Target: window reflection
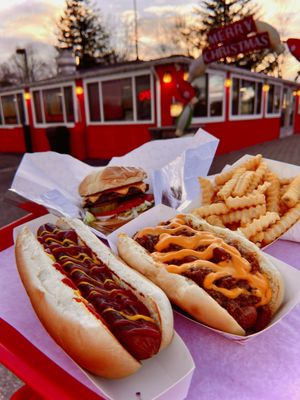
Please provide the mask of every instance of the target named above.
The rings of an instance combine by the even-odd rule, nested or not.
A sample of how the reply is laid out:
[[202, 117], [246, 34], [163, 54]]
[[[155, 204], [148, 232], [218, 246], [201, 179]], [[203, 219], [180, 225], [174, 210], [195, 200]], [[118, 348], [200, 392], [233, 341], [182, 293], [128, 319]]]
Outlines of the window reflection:
[[210, 116], [221, 116], [222, 114], [223, 103], [224, 83], [224, 79], [222, 76], [218, 75], [210, 75], [209, 78], [209, 87], [210, 109]]
[[269, 88], [268, 94], [267, 109], [267, 113], [270, 114], [278, 114], [280, 111], [280, 104], [281, 92], [281, 88], [279, 85], [275, 85], [271, 84]]
[[64, 118], [63, 118], [62, 95], [60, 88], [56, 88], [52, 89], [42, 90], [45, 115], [45, 122], [48, 123], [52, 123], [63, 122]]
[[206, 73], [205, 75], [198, 77], [194, 82], [197, 89], [199, 101], [196, 104], [194, 110], [194, 116], [197, 117], [207, 117], [208, 115], [208, 76]]
[[65, 104], [66, 116], [67, 122], [75, 122], [74, 108], [73, 99], [72, 87], [70, 86], [66, 86], [68, 87], [64, 87], [63, 92], [64, 90], [64, 100]]
[[133, 106], [132, 89], [131, 78], [122, 79], [111, 81], [102, 82], [103, 107], [104, 109], [104, 121], [120, 121], [133, 120]]
[[2, 107], [4, 119], [4, 123], [9, 125], [16, 124], [18, 123], [17, 118], [16, 102], [15, 97], [14, 95], [7, 95], [1, 97], [2, 103]]
[[253, 82], [242, 80], [242, 84], [240, 90], [241, 111], [241, 114], [254, 114], [255, 96], [255, 82]]
[[35, 114], [36, 122], [38, 123], [42, 123], [43, 121], [42, 114], [42, 110], [40, 98], [40, 92], [38, 91], [33, 91], [33, 98]]
[[137, 115], [137, 119], [140, 120], [151, 120], [151, 98], [150, 81], [150, 77], [149, 75], [146, 75], [142, 76], [137, 76], [135, 79], [136, 93]]
[[231, 97], [231, 113], [233, 116], [244, 115], [257, 115], [261, 114], [262, 110], [262, 82], [258, 82], [244, 79], [234, 78], [233, 79]]
[[101, 121], [100, 106], [99, 89], [99, 85], [96, 81], [96, 83], [91, 83], [87, 84], [88, 101], [89, 111], [90, 121]]

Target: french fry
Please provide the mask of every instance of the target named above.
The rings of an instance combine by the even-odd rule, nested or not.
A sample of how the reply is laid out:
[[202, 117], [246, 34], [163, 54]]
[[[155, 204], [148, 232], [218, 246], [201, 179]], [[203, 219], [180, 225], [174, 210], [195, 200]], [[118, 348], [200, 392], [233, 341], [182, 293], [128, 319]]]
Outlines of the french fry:
[[199, 177], [199, 182], [202, 188], [203, 195], [202, 206], [192, 211], [193, 214], [205, 219], [213, 225], [226, 227], [232, 230], [238, 230], [250, 240], [260, 247], [270, 243], [284, 233], [296, 222], [300, 219], [300, 174], [293, 178], [281, 178], [275, 173], [270, 170], [260, 154], [250, 158], [245, 162], [216, 176], [214, 182]]
[[256, 189], [257, 192], [265, 194], [264, 193], [267, 191], [271, 184], [271, 182], [265, 181], [264, 180], [263, 184], [259, 185]]
[[220, 216], [216, 215], [211, 215], [206, 217], [206, 221], [212, 225], [221, 227], [225, 227], [222, 220]]
[[262, 242], [264, 239], [264, 231], [259, 231], [261, 232], [258, 232], [254, 235], [249, 238], [251, 241], [257, 244]]
[[248, 192], [252, 192], [259, 184], [263, 179], [268, 169], [268, 168], [265, 162], [263, 161], [262, 161], [255, 172], [255, 175], [251, 183], [248, 188]]
[[217, 194], [217, 196], [218, 198], [223, 200], [230, 196], [231, 193], [239, 179], [246, 170], [244, 169], [246, 168], [238, 168], [230, 180], [228, 180]]
[[238, 229], [246, 238], [250, 238], [250, 237], [272, 225], [277, 221], [280, 220], [280, 215], [279, 217], [278, 213], [272, 212], [267, 212], [266, 214], [262, 216], [257, 219], [255, 219], [249, 224], [244, 227], [242, 227]]
[[270, 184], [269, 188], [266, 191], [266, 197], [267, 211], [274, 212], [279, 212], [280, 186], [279, 178], [274, 173], [270, 172], [268, 172], [265, 176], [265, 178]]
[[229, 210], [227, 206], [223, 203], [213, 203], [215, 204], [205, 205], [196, 209], [192, 211], [192, 214], [203, 218], [204, 217], [215, 214], [216, 215], [224, 214], [228, 213]]
[[253, 193], [240, 197], [233, 197], [231, 196], [225, 199], [225, 203], [228, 208], [231, 209], [236, 209], [248, 207], [255, 206], [259, 204], [264, 204], [265, 202], [265, 195], [256, 191], [251, 192]]
[[232, 193], [233, 196], [237, 196], [241, 197], [242, 196], [246, 193], [247, 189], [249, 186], [254, 177], [255, 174], [254, 171], [245, 171], [239, 178], [236, 183], [236, 184]]
[[203, 205], [207, 205], [211, 204], [212, 199], [214, 195], [214, 187], [212, 182], [211, 181], [211, 180], [201, 177], [199, 177], [198, 180], [201, 188], [202, 194], [202, 203]]
[[255, 218], [257, 218], [266, 213], [266, 206], [263, 204], [256, 206], [239, 210], [232, 211], [226, 214], [220, 215], [221, 218], [224, 224], [229, 224], [233, 223], [240, 222], [241, 225], [246, 224], [250, 222]]
[[282, 201], [290, 208], [296, 205], [300, 198], [300, 174], [298, 174], [293, 180], [290, 184], [287, 191], [286, 192], [282, 197]]
[[262, 158], [262, 157], [261, 153], [257, 155], [252, 157], [240, 165], [231, 170], [225, 171], [226, 172], [220, 174], [215, 177], [215, 182], [217, 185], [221, 185], [225, 184], [228, 180], [232, 178], [237, 169], [241, 168], [245, 168], [245, 170], [255, 170], [260, 163]]
[[299, 202], [296, 206], [289, 210], [286, 214], [281, 217], [279, 221], [278, 221], [264, 232], [264, 245], [268, 244], [272, 242], [284, 233], [297, 222], [300, 218], [300, 204]]

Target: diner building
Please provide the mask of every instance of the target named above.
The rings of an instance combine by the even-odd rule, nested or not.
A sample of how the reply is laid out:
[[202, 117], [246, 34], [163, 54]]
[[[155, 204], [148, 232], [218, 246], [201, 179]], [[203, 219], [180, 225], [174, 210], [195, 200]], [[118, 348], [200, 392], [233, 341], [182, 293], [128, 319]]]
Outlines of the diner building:
[[[174, 56], [150, 61], [138, 61], [58, 75], [54, 78], [16, 87], [9, 87], [0, 89], [0, 152], [10, 152], [23, 153], [27, 151], [46, 151], [51, 150], [68, 153], [79, 159], [109, 159], [114, 156], [121, 156], [150, 140], [175, 136], [176, 117], [186, 102], [185, 92], [189, 87], [185, 81], [191, 59], [181, 56]], [[238, 68], [216, 63], [208, 67], [205, 74], [197, 78], [197, 86], [200, 91], [199, 100], [195, 106], [192, 121], [188, 132], [194, 132], [200, 127], [220, 139], [218, 150], [219, 154], [289, 135], [300, 133], [300, 85], [295, 82], [276, 78]]]

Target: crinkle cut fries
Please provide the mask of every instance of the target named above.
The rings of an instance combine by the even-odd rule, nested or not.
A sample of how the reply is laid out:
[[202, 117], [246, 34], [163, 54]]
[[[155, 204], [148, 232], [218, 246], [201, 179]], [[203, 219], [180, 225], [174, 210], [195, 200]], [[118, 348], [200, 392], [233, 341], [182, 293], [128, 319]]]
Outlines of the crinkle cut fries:
[[193, 210], [191, 213], [207, 220], [210, 224], [228, 228], [232, 230], [237, 230], [260, 247], [267, 245], [279, 237], [300, 219], [300, 174], [292, 178], [281, 178], [269, 169], [261, 154], [259, 154], [250, 158], [243, 163], [216, 176], [214, 181], [202, 177], [198, 177], [202, 195], [202, 206]]

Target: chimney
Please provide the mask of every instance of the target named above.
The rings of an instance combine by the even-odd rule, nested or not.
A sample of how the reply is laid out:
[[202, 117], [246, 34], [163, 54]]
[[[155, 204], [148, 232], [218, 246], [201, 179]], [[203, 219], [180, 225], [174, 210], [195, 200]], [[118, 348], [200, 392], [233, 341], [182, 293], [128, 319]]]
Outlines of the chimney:
[[72, 53], [72, 49], [71, 48], [67, 48], [65, 49], [61, 49], [59, 50], [59, 54], [56, 58], [58, 75], [70, 75], [75, 73], [76, 71], [76, 62], [75, 58]]

